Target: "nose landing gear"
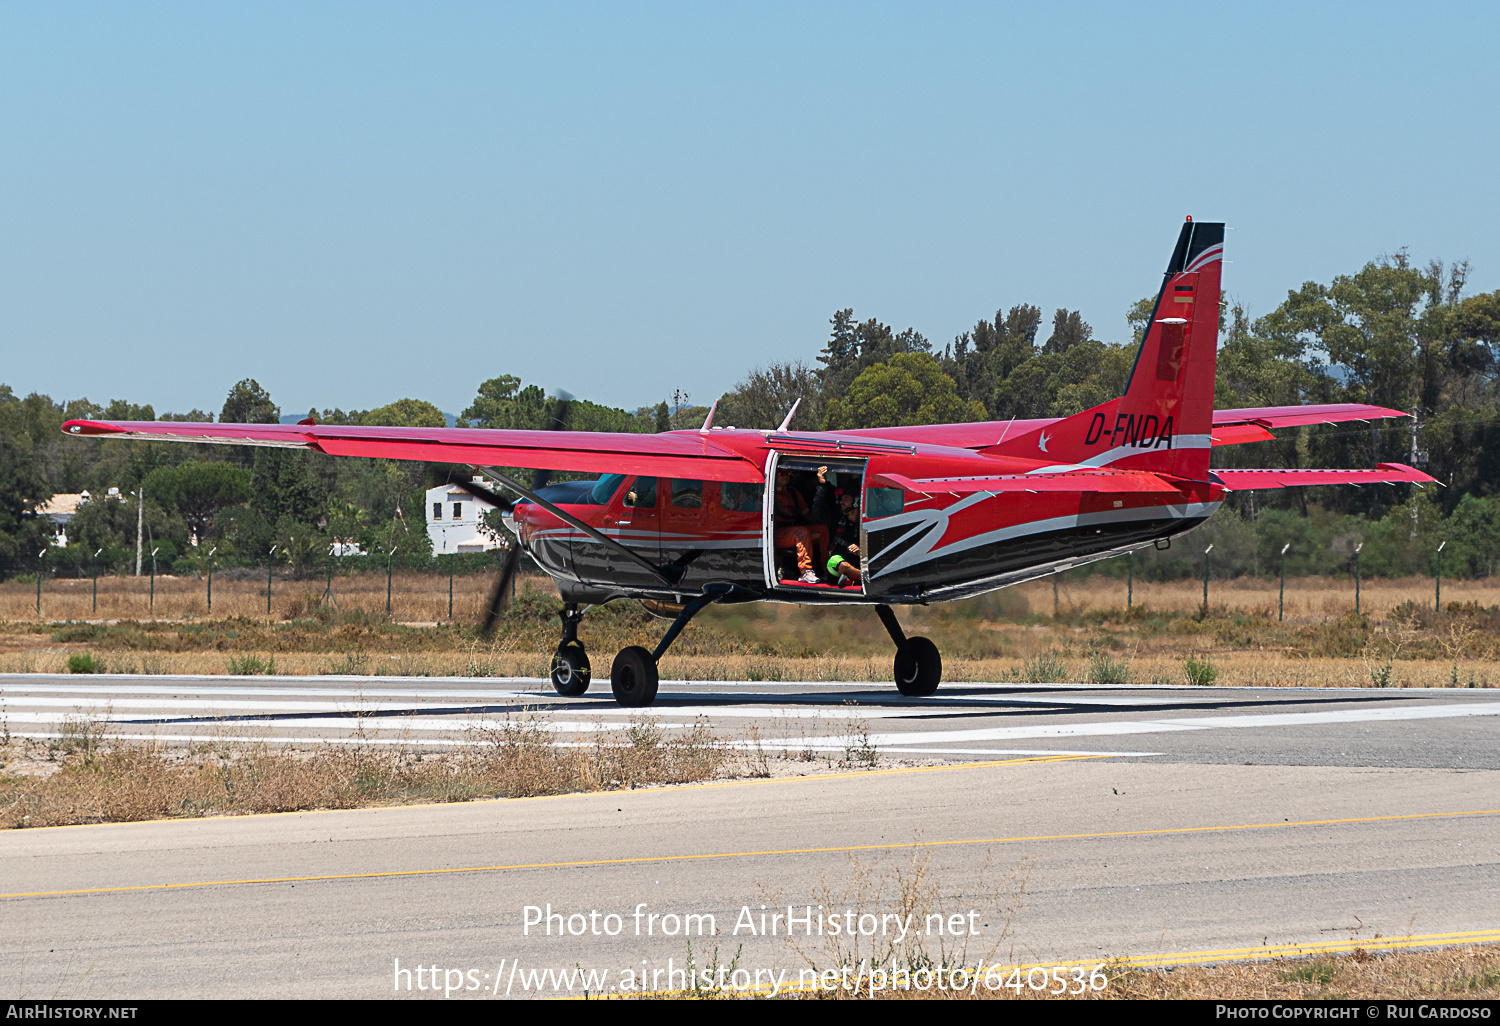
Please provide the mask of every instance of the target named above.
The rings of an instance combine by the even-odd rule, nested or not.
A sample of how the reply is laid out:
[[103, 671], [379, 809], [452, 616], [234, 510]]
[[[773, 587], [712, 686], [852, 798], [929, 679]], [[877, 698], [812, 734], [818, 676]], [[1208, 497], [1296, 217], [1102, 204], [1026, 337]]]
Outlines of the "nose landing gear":
[[942, 668], [940, 653], [936, 645], [925, 637], [907, 638], [890, 605], [877, 605], [877, 613], [897, 647], [894, 666], [896, 686], [901, 694], [913, 697], [925, 697], [935, 693], [941, 680]]
[[563, 637], [551, 663], [551, 681], [555, 691], [561, 696], [575, 697], [585, 694], [591, 679], [591, 667], [583, 644], [576, 635], [582, 616], [575, 602], [566, 605], [560, 614], [563, 626]]

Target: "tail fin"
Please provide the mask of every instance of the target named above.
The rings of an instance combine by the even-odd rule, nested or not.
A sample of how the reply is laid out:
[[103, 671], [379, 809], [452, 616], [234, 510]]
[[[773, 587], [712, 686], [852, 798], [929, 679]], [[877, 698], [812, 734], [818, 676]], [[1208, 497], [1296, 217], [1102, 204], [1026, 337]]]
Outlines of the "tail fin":
[[1179, 235], [1123, 397], [982, 451], [988, 454], [1055, 460], [1058, 466], [1107, 466], [1164, 473], [1195, 480], [1207, 480], [1213, 412], [1224, 224], [1186, 221]]

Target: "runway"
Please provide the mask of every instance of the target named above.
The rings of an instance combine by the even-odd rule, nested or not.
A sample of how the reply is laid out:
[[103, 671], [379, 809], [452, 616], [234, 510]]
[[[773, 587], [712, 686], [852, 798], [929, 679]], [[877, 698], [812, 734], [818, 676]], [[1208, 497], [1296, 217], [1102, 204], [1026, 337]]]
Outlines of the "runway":
[[555, 733], [561, 743], [626, 726], [632, 718], [648, 716], [666, 730], [688, 729], [702, 717], [726, 737], [743, 736], [753, 725], [768, 749], [844, 752], [852, 743], [867, 744], [890, 755], [959, 759], [1040, 753], [1187, 759], [1194, 762], [1500, 769], [1500, 692], [1483, 689], [1319, 689], [970, 684], [947, 685], [930, 699], [906, 699], [885, 683], [663, 682], [656, 704], [644, 710], [619, 707], [602, 684], [581, 698], [562, 698], [536, 680], [502, 678], [77, 676], [0, 674], [0, 716], [15, 737], [56, 738], [67, 721], [93, 720], [119, 738], [190, 742], [215, 738], [297, 744], [355, 742], [437, 749], [469, 743], [475, 731], [526, 718]]
[[[886, 755], [935, 764], [853, 773], [468, 804], [14, 831], [0, 835], [0, 987], [19, 997], [293, 996], [518, 997], [678, 986], [690, 946], [696, 963], [769, 991], [814, 966], [880, 955], [899, 923], [857, 940], [801, 934], [800, 916], [870, 925], [899, 907], [898, 875], [925, 858], [926, 905], [950, 931], [921, 938], [953, 961], [1091, 968], [1108, 957], [1199, 962], [1259, 952], [1500, 939], [1500, 893], [1493, 886], [1500, 843], [1499, 695], [1482, 690], [1422, 691], [951, 686], [930, 700], [903, 700], [885, 685], [668, 683], [649, 714], [668, 727], [706, 716], [723, 733], [760, 723], [788, 746], [846, 746], [852, 724]], [[300, 739], [348, 737], [362, 716], [396, 744], [459, 743], [468, 722], [543, 712], [563, 740], [629, 721], [604, 699], [555, 700], [520, 681], [0, 677], [0, 696], [11, 732], [45, 734], [60, 716], [109, 714], [112, 731], [189, 737], [210, 731]]]

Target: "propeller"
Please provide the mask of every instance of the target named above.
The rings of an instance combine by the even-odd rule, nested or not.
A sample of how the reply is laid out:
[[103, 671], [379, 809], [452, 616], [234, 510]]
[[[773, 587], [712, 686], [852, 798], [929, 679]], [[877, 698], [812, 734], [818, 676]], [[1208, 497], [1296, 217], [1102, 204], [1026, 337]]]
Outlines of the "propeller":
[[[491, 636], [498, 620], [508, 605], [513, 579], [519, 563], [520, 549], [519, 538], [514, 538], [508, 547], [506, 555], [488, 596], [479, 630], [480, 636], [487, 639]], [[507, 500], [487, 487], [471, 481], [456, 484], [456, 487], [510, 514], [519, 500]], [[554, 393], [554, 403], [551, 421], [546, 430], [566, 430], [566, 420], [574, 397], [565, 391], [559, 390]], [[553, 473], [551, 469], [538, 469], [533, 472], [531, 484], [532, 492], [538, 491], [547, 485]]]

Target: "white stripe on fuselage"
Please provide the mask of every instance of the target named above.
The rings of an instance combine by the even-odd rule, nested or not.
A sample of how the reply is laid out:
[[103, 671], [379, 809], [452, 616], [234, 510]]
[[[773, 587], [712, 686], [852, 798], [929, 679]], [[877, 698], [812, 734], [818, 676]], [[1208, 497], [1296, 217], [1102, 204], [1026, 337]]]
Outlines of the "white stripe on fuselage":
[[943, 510], [919, 510], [868, 522], [867, 532], [912, 524], [912, 528], [887, 546], [893, 546], [926, 528], [927, 536], [883, 567], [872, 572], [871, 576], [881, 576], [935, 559], [948, 557], [963, 551], [1020, 537], [1098, 524], [1160, 519], [1187, 519], [1208, 517], [1219, 508], [1222, 502], [1172, 504], [1105, 511], [1035, 520], [969, 536], [940, 548], [936, 546], [946, 532], [951, 515], [984, 499], [996, 497], [994, 493], [981, 492]]

